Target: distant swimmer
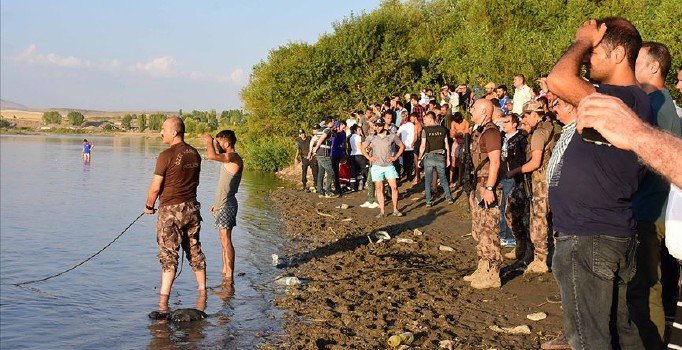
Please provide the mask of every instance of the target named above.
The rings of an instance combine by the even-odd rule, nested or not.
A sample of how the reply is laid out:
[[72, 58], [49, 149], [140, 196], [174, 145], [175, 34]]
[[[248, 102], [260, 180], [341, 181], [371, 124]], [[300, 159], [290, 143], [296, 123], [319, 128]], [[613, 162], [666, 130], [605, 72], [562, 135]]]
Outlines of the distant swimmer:
[[83, 142], [83, 152], [82, 150], [83, 155], [83, 159], [85, 162], [89, 162], [92, 148], [94, 148], [94, 145], [86, 139], [84, 139]]
[[217, 152], [213, 142], [213, 138], [207, 134], [203, 136], [208, 152], [208, 159], [221, 162], [220, 173], [216, 193], [216, 198], [214, 203], [211, 208], [211, 212], [215, 218], [215, 225], [218, 230], [222, 247], [223, 269], [224, 281], [229, 284], [233, 282], [235, 253], [231, 237], [231, 230], [236, 224], [238, 205], [235, 195], [241, 182], [243, 167], [243, 163], [242, 158], [235, 152], [235, 145], [237, 141], [234, 131], [230, 130], [223, 130], [216, 135], [216, 141], [219, 152]]

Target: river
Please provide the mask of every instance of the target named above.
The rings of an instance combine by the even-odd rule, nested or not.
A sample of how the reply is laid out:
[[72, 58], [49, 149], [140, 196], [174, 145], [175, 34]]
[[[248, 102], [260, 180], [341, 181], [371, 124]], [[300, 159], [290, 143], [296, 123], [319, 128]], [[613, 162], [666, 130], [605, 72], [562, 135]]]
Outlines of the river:
[[[279, 252], [285, 242], [279, 235], [281, 223], [268, 200], [267, 192], [282, 185], [272, 174], [246, 172], [237, 197], [240, 203], [237, 226], [233, 231], [236, 259], [234, 295], [220, 288], [209, 290], [205, 310], [210, 316], [207, 320], [183, 325], [174, 325], [149, 319], [146, 314], [157, 309], [160, 273], [155, 236], [156, 216], [144, 215], [117, 241], [95, 258], [72, 271], [53, 279], [19, 288], [11, 283], [42, 278], [74, 266], [109, 243], [142, 212], [157, 155], [166, 147], [159, 140], [140, 137], [87, 137], [94, 145], [91, 162], [85, 164], [81, 158], [82, 136], [0, 136], [0, 345], [7, 349], [137, 349], [254, 348], [258, 343], [276, 336], [280, 329], [280, 314], [271, 301], [279, 292], [271, 281], [281, 272], [271, 265], [271, 254]], [[203, 224], [201, 234], [202, 247], [207, 257], [207, 277], [209, 287], [221, 284], [220, 242], [209, 211], [218, 177], [218, 163], [203, 160], [198, 198], [202, 205]], [[174, 285], [170, 300], [170, 309], [195, 307], [197, 300], [196, 283], [191, 269], [185, 260], [182, 272]]]

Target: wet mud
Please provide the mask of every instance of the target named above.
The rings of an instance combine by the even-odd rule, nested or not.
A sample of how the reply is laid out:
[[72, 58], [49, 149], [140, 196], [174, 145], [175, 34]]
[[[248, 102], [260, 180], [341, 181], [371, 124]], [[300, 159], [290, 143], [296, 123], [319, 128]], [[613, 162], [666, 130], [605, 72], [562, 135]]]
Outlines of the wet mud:
[[[279, 252], [283, 276], [296, 276], [304, 283], [290, 287], [274, 301], [277, 307], [283, 309], [284, 332], [275, 343], [264, 345], [265, 349], [385, 349], [389, 336], [406, 331], [414, 333], [413, 349], [437, 349], [442, 341], [451, 341], [451, 349], [539, 349], [541, 343], [554, 337], [561, 328], [562, 318], [560, 304], [548, 302], [559, 293], [552, 273], [527, 277], [518, 272], [505, 272], [500, 289], [475, 290], [461, 278], [476, 268], [475, 244], [470, 234], [470, 219], [464, 195], [460, 195], [455, 204], [447, 204], [440, 194], [433, 207], [427, 208], [421, 190], [403, 184], [398, 208], [406, 215], [399, 217], [374, 218], [379, 210], [358, 207], [366, 200], [366, 192], [357, 192], [335, 199], [323, 199], [314, 194], [292, 189], [279, 189], [271, 195], [281, 215], [287, 235], [293, 242], [286, 252]], [[508, 334], [499, 332], [500, 328], [527, 325], [531, 334]], [[526, 315], [543, 311], [548, 317], [538, 321], [528, 320]], [[376, 231], [387, 231], [391, 239], [377, 242]], [[442, 246], [452, 247], [451, 251], [438, 249]], [[413, 242], [400, 242], [401, 237]], [[415, 235], [415, 228], [424, 234]], [[387, 215], [392, 211], [389, 203]], [[339, 208], [346, 203], [347, 209]]]

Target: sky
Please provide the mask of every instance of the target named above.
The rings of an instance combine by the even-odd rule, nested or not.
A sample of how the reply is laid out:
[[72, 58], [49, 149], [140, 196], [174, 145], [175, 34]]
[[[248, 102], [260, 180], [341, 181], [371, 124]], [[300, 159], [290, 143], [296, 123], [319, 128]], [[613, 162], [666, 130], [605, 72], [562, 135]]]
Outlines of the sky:
[[238, 92], [247, 84], [252, 67], [266, 58], [270, 50], [291, 42], [315, 42], [321, 34], [333, 32], [332, 24], [354, 13], [368, 12], [379, 6], [380, 0], [298, 0], [294, 1], [260, 0], [198, 0], [194, 1], [124, 0], [2, 0], [0, 4], [0, 98], [34, 108], [72, 108], [113, 111], [190, 110], [221, 110], [242, 108]]

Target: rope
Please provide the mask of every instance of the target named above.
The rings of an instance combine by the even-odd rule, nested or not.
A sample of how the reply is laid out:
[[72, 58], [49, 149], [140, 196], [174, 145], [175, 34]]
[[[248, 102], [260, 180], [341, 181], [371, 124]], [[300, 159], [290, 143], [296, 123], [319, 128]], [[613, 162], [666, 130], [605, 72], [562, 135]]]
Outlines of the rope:
[[134, 224], [145, 214], [141, 213], [138, 217], [133, 220], [124, 230], [109, 243], [101, 249], [86, 259], [68, 269], [41, 279], [33, 280], [17, 283], [13, 283], [13, 285], [19, 287], [23, 285], [31, 284], [45, 281], [62, 275], [77, 268], [92, 259], [98, 255], [110, 246], [117, 240]]

